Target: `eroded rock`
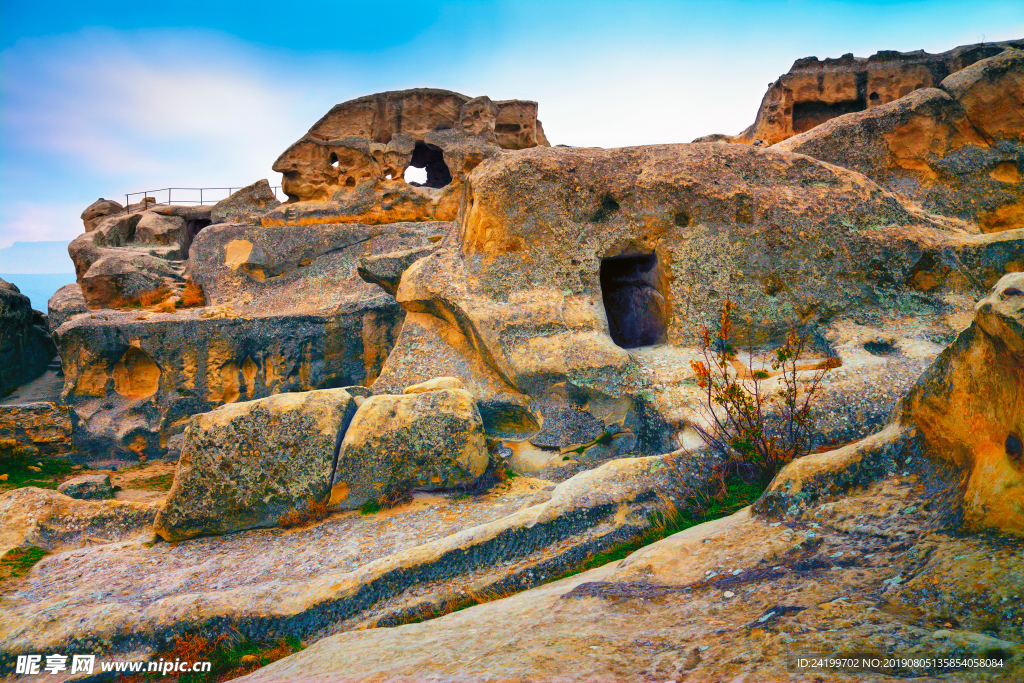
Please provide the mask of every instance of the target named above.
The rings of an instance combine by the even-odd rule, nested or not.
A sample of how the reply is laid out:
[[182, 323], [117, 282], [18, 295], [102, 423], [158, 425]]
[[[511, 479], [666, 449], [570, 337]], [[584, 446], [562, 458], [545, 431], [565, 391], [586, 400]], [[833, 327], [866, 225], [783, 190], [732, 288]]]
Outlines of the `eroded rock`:
[[[526, 100], [493, 101], [486, 97], [471, 98], [451, 91], [423, 88], [375, 94], [336, 105], [301, 138], [282, 154], [274, 164], [274, 170], [283, 174], [283, 189], [291, 201], [261, 218], [264, 225], [340, 222], [377, 223], [424, 220], [452, 220], [456, 213], [464, 177], [483, 160], [500, 154], [502, 150], [517, 150], [548, 144], [537, 117], [537, 104]], [[424, 185], [410, 185], [403, 177], [409, 165], [427, 170]]]
[[921, 50], [905, 53], [889, 50], [881, 51], [868, 58], [857, 58], [851, 53], [836, 59], [809, 57], [796, 60], [790, 71], [771, 84], [763, 98], [756, 118], [752, 126], [730, 140], [747, 144], [758, 142], [771, 145], [808, 130], [835, 117], [887, 104], [920, 89], [937, 87], [948, 75], [956, 73], [976, 62], [997, 55], [1007, 48], [1023, 49], [1024, 41], [1006, 41], [962, 46], [943, 53], [929, 54]]
[[35, 378], [44, 372], [56, 350], [49, 333], [49, 326], [45, 315], [32, 309], [29, 298], [21, 294], [17, 287], [0, 279], [0, 395], [5, 395], [19, 385]]
[[284, 513], [326, 500], [335, 450], [341, 433], [356, 408], [351, 396], [341, 388], [318, 391], [282, 394], [241, 404], [229, 405], [195, 416], [190, 420], [172, 488], [154, 523], [155, 532], [166, 541], [178, 541], [203, 535], [223, 534], [247, 529], [276, 526]]
[[405, 395], [376, 395], [365, 400], [356, 413], [342, 443], [332, 494], [332, 503], [348, 510], [414, 489], [441, 490], [472, 482], [483, 474], [490, 462], [482, 421], [473, 396], [463, 389], [452, 387], [452, 382], [441, 382]]
[[942, 81], [941, 88], [923, 88], [897, 100], [862, 112], [840, 116], [779, 144], [775, 148], [801, 153], [863, 173], [878, 183], [921, 204], [930, 211], [977, 223], [983, 231], [990, 232], [1024, 227], [1024, 181], [1021, 176], [1024, 154], [1024, 105], [1019, 101], [1024, 87], [1024, 50], [1007, 49], [997, 56], [983, 59]]
[[113, 498], [114, 494], [109, 475], [102, 474], [84, 475], [67, 480], [58, 486], [58, 492], [75, 499], [86, 500], [96, 499], [100, 500]]

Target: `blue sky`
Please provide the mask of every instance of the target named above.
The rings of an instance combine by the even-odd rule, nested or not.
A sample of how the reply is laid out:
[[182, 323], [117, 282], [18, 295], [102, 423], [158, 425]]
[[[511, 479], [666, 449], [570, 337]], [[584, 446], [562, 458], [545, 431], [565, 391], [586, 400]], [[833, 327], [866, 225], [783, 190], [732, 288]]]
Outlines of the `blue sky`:
[[601, 2], [288, 2], [83, 2], [0, 0], [0, 249], [16, 241], [71, 239], [82, 231], [79, 213], [99, 196], [122, 200], [125, 192], [173, 186], [239, 186], [263, 178], [280, 183], [270, 167], [278, 154], [307, 130], [332, 104], [377, 91], [423, 86], [448, 88], [470, 95], [537, 100], [547, 135], [553, 143], [606, 147], [684, 141], [713, 132], [736, 133], [751, 123], [766, 85], [803, 56], [869, 55], [881, 49], [942, 51], [961, 44], [1024, 37], [1024, 2], [811, 2]]

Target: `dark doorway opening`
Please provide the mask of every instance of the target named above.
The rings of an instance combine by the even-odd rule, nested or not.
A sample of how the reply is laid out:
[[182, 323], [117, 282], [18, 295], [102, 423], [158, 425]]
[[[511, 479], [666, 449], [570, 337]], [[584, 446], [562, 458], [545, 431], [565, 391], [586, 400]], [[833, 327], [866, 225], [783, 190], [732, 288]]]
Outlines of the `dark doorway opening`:
[[665, 339], [667, 327], [667, 303], [662, 290], [661, 274], [656, 254], [616, 257], [603, 259], [599, 270], [602, 295], [612, 340], [621, 348], [633, 348], [661, 343]]
[[187, 258], [192, 242], [201, 230], [210, 225], [212, 221], [209, 219], [187, 219], [185, 229], [186, 229], [185, 252], [184, 256]]
[[426, 181], [422, 183], [409, 182], [413, 184], [434, 188], [444, 187], [452, 182], [452, 175], [444, 161], [443, 152], [440, 147], [417, 141], [415, 145], [409, 167], [426, 169]]
[[862, 111], [867, 108], [866, 102], [861, 99], [833, 103], [815, 102], [799, 102], [794, 105], [792, 122], [794, 133], [802, 133], [833, 118], [849, 113]]

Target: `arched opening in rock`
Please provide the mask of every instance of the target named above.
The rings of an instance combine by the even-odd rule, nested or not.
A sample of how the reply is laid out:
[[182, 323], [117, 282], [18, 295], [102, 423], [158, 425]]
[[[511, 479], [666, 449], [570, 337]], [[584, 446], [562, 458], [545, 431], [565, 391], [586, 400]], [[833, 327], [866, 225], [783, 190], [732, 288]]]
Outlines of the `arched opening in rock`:
[[665, 340], [667, 328], [667, 303], [663, 291], [662, 279], [656, 253], [636, 256], [622, 256], [603, 259], [600, 268], [600, 280], [602, 295], [612, 340], [621, 348], [632, 348], [657, 344]]
[[416, 142], [409, 167], [403, 176], [408, 183], [427, 187], [436, 188], [444, 187], [452, 182], [452, 175], [444, 161], [443, 152], [440, 147], [421, 142]]

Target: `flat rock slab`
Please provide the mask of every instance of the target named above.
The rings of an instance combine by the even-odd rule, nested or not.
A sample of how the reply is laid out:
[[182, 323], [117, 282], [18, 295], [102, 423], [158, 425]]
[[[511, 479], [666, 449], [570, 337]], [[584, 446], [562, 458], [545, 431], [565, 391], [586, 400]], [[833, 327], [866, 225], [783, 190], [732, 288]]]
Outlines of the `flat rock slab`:
[[[394, 628], [351, 631], [328, 638], [239, 680], [254, 683], [297, 681], [579, 681], [880, 681], [884, 680], [947, 681], [1021, 680], [1024, 669], [1024, 602], [1019, 599], [1024, 581], [1024, 543], [1007, 537], [957, 537], [944, 532], [920, 479], [913, 475], [883, 481], [851, 497], [812, 508], [799, 516], [775, 521], [753, 517], [748, 510], [683, 531], [615, 563], [507, 598], [444, 616], [436, 620]], [[996, 653], [1006, 658], [1002, 669], [953, 671], [799, 669], [797, 658], [822, 656], [915, 657], [991, 657]]]
[[61, 648], [111, 654], [156, 649], [181, 631], [202, 627], [204, 633], [236, 631], [254, 639], [265, 640], [292, 634], [310, 640], [349, 628], [383, 602], [399, 598], [411, 587], [452, 580], [486, 571], [516, 571], [531, 553], [549, 560], [580, 545], [574, 539], [586, 539], [586, 552], [601, 551], [649, 528], [649, 515], [667, 493], [708, 481], [707, 465], [679, 455], [614, 461], [555, 486], [546, 481], [515, 478], [480, 496], [419, 496], [410, 503], [380, 514], [341, 513], [317, 525], [288, 531], [277, 529], [251, 530], [228, 536], [198, 538], [173, 544], [130, 541], [74, 550], [45, 558], [0, 605], [0, 666], [10, 655]]

